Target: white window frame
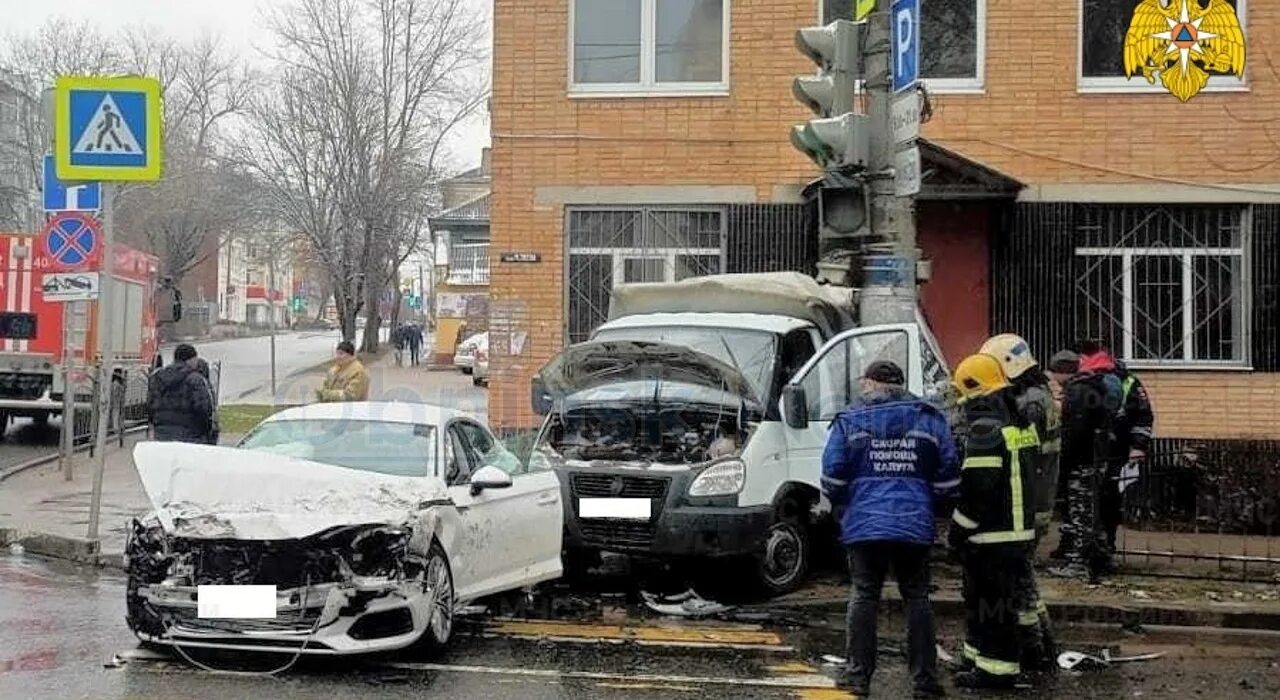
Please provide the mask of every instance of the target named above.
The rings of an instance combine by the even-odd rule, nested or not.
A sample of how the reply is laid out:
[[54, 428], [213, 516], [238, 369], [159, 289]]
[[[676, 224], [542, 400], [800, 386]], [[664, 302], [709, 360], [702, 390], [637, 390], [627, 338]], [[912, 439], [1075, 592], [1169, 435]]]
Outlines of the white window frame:
[[[975, 76], [971, 78], [922, 78], [921, 81], [930, 92], [936, 94], [986, 94], [985, 84], [987, 20], [987, 0], [975, 0], [976, 26], [975, 49], [976, 53]], [[819, 23], [824, 23], [824, 0], [817, 0], [817, 15]], [[858, 89], [862, 90], [862, 81], [858, 81]]]
[[[1237, 247], [1133, 247], [1129, 248], [1079, 247], [1074, 250], [1077, 257], [1118, 257], [1122, 259], [1122, 338], [1121, 359], [1134, 368], [1163, 369], [1228, 369], [1251, 370], [1251, 284], [1246, 233]], [[1134, 257], [1179, 257], [1182, 269], [1181, 285], [1182, 293], [1182, 359], [1135, 358], [1133, 330], [1134, 318], [1133, 283]], [[1194, 294], [1194, 259], [1198, 257], [1235, 257], [1240, 259], [1240, 273], [1238, 279], [1240, 305], [1240, 327], [1234, 330], [1241, 349], [1240, 359], [1226, 360], [1207, 360], [1194, 358], [1194, 336], [1196, 325], [1196, 300]]]
[[662, 96], [667, 97], [692, 96], [727, 96], [730, 91], [730, 55], [732, 0], [722, 0], [722, 80], [715, 82], [657, 82], [655, 77], [656, 69], [656, 12], [658, 0], [641, 0], [640, 67], [640, 81], [633, 83], [576, 83], [574, 74], [575, 64], [575, 15], [577, 0], [568, 0], [567, 75], [568, 94], [569, 98], [632, 97]]
[[[1076, 69], [1077, 73], [1077, 92], [1084, 94], [1141, 94], [1166, 93], [1167, 89], [1160, 84], [1149, 84], [1139, 74], [1130, 79], [1123, 76], [1105, 77], [1085, 77], [1083, 71], [1083, 60], [1085, 35], [1084, 16], [1084, 0], [1077, 0], [1077, 24], [1078, 32], [1076, 37], [1077, 51]], [[1238, 78], [1233, 76], [1211, 75], [1202, 92], [1247, 92], [1251, 89], [1246, 76]], [[1247, 19], [1249, 0], [1238, 0], [1237, 17], [1248, 41]]]

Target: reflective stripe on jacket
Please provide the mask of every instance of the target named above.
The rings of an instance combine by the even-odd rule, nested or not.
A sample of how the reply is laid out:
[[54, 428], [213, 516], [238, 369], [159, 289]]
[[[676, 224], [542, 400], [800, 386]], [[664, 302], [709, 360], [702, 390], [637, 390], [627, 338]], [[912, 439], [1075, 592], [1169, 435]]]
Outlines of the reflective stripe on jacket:
[[966, 411], [972, 418], [961, 470], [961, 489], [960, 502], [953, 514], [953, 522], [967, 531], [969, 542], [980, 545], [1031, 541], [1035, 539], [1035, 478], [1041, 457], [1042, 442], [1035, 424], [1024, 427], [1017, 426], [1002, 405], [1004, 399], [997, 397], [982, 397], [993, 400], [967, 407]]

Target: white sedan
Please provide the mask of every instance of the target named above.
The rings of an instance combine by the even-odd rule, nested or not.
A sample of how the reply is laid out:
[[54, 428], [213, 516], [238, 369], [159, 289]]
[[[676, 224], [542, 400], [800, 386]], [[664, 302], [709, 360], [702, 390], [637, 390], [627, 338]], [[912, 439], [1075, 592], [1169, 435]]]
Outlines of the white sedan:
[[317, 654], [351, 654], [399, 649], [418, 642], [437, 648], [450, 640], [456, 608], [487, 595], [521, 588], [561, 576], [562, 502], [555, 472], [526, 468], [473, 415], [428, 405], [395, 403], [324, 403], [286, 410], [265, 420], [235, 448], [144, 441], [134, 448], [134, 462], [155, 511], [132, 523], [125, 556], [128, 573], [126, 622], [142, 641], [177, 647]]
[[465, 374], [471, 374], [475, 366], [477, 352], [482, 346], [487, 349], [488, 332], [483, 332], [468, 337], [460, 343], [454, 355], [454, 366]]

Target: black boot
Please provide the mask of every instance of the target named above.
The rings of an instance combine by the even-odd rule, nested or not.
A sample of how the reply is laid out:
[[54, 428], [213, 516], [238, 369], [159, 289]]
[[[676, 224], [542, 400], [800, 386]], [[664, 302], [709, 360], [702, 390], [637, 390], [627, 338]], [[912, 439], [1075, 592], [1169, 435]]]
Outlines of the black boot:
[[958, 673], [954, 677], [954, 683], [957, 688], [966, 689], [1011, 689], [1015, 687], [1017, 680], [1017, 676], [994, 675], [976, 668], [975, 669]]

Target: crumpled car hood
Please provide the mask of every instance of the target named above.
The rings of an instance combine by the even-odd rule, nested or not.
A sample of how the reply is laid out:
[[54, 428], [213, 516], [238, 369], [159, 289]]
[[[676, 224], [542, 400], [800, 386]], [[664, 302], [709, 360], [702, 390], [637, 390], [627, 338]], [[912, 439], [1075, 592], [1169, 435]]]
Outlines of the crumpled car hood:
[[591, 388], [620, 382], [648, 379], [661, 379], [668, 382], [681, 382], [723, 390], [752, 401], [756, 400], [747, 380], [737, 369], [713, 357], [684, 346], [655, 342], [629, 341], [589, 341], [569, 346], [544, 366], [538, 376], [542, 390], [559, 399]]
[[170, 442], [141, 442], [134, 447], [134, 463], [146, 493], [163, 528], [169, 535], [194, 539], [273, 540], [303, 538], [334, 527], [371, 524], [401, 525], [424, 503], [448, 501], [446, 485], [436, 478], [382, 475], [251, 450]]

